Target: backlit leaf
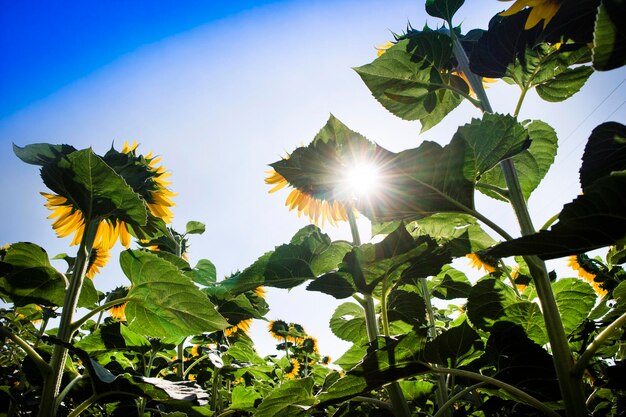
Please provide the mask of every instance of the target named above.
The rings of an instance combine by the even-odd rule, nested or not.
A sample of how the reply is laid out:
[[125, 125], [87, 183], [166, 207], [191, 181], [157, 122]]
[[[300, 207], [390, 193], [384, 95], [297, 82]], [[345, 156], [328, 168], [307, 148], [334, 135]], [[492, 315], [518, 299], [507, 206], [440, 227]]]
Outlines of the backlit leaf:
[[617, 0], [603, 0], [598, 9], [594, 34], [593, 63], [595, 70], [604, 71], [614, 69], [626, 65], [626, 5], [623, 1]]
[[313, 378], [302, 378], [304, 379], [289, 380], [285, 381], [279, 386], [270, 392], [263, 400], [254, 413], [254, 417], [274, 417], [279, 415], [293, 417], [303, 417], [308, 415], [307, 409], [315, 403], [316, 399], [312, 394], [313, 382]]
[[450, 22], [453, 16], [456, 12], [463, 4], [465, 0], [426, 0], [426, 11], [430, 16], [437, 17]]

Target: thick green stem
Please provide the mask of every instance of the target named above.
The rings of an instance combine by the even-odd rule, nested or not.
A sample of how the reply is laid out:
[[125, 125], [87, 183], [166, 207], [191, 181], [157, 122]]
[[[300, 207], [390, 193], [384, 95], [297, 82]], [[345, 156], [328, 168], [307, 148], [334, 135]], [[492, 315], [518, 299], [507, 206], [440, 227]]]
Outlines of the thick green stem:
[[77, 330], [86, 322], [92, 317], [97, 314], [116, 306], [124, 303], [130, 300], [129, 298], [120, 298], [115, 300], [110, 301], [95, 308], [89, 312], [84, 316], [78, 320], [72, 323], [71, 327], [73, 333]]
[[601, 332], [595, 338], [571, 369], [571, 373], [575, 376], [582, 376], [585, 368], [589, 364], [595, 353], [608, 339], [612, 334], [626, 325], [626, 313], [624, 313]]
[[[73, 315], [77, 307], [78, 301], [87, 270], [89, 258], [98, 227], [99, 221], [94, 219], [86, 224], [79, 248], [71, 279], [65, 295], [57, 337], [62, 343], [70, 343], [74, 331], [72, 327], [72, 321]], [[68, 349], [60, 344], [55, 344], [50, 363], [51, 371], [45, 379], [40, 404], [39, 417], [52, 417], [56, 415], [56, 398], [59, 392]]]
[[[385, 387], [386, 391], [390, 398], [393, 407], [394, 413], [397, 417], [411, 417], [411, 413], [406, 400], [398, 383], [394, 381]], [[371, 294], [365, 292], [363, 293], [365, 316], [368, 339], [370, 343], [377, 341], [379, 333], [374, 303]], [[354, 207], [350, 205], [347, 209], [349, 223], [353, 239], [353, 243], [356, 247], [361, 245], [361, 241], [354, 213]], [[354, 275], [355, 283], [358, 288], [365, 289], [367, 285], [363, 276], [359, 273]]]
[[[571, 371], [573, 360], [561, 319], [544, 262], [534, 256], [524, 257], [528, 265], [536, 287], [538, 297], [541, 303], [543, 315], [552, 351], [555, 367], [566, 411], [568, 417], [586, 417], [587, 413], [583, 393], [582, 379], [572, 376]], [[520, 225], [522, 235], [529, 235], [535, 232], [521, 188], [515, 167], [511, 159], [500, 162], [509, 193], [510, 201]], [[454, 53], [461, 69], [467, 77], [472, 88], [483, 105], [483, 110], [489, 113], [493, 112], [479, 77], [471, 72], [468, 59], [460, 42], [451, 30], [450, 34], [453, 39]], [[521, 101], [516, 108], [521, 108]]]

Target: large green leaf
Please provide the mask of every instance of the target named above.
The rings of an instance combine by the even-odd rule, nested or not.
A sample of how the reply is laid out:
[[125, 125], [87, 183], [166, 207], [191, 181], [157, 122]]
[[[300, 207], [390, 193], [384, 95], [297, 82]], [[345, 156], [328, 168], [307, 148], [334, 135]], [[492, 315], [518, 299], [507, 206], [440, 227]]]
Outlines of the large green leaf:
[[448, 35], [431, 30], [419, 31], [413, 30], [373, 62], [355, 69], [375, 97], [384, 107], [395, 115], [406, 120], [420, 120], [423, 132], [439, 123], [445, 116], [460, 104], [462, 97], [457, 91], [468, 93], [468, 86], [457, 77], [449, 73], [448, 69], [452, 55], [452, 42]]
[[424, 357], [428, 362], [436, 363], [451, 368], [455, 368], [465, 359], [470, 358], [483, 349], [483, 343], [477, 332], [469, 326], [465, 320], [460, 325], [451, 328], [438, 335], [435, 339], [426, 343], [424, 351]]
[[330, 328], [334, 335], [343, 340], [359, 344], [367, 340], [367, 336], [364, 311], [362, 307], [354, 303], [346, 302], [337, 307], [330, 320]]
[[426, 0], [426, 12], [431, 16], [440, 18], [448, 22], [451, 22], [453, 16], [463, 4], [465, 0]]
[[53, 145], [45, 143], [38, 143], [36, 144], [31, 144], [24, 147], [20, 147], [14, 144], [13, 145], [13, 151], [22, 161], [30, 164], [44, 166], [76, 151], [74, 147], [70, 145]]
[[593, 65], [596, 70], [604, 71], [614, 69], [626, 65], [626, 3], [622, 0], [603, 0], [599, 7], [595, 25], [593, 55]]
[[597, 180], [609, 175], [614, 171], [621, 171], [626, 170], [626, 126], [616, 122], [606, 122], [594, 128], [586, 144], [583, 156], [583, 163], [580, 169], [580, 182], [584, 192]]
[[214, 306], [205, 295], [193, 284], [191, 280], [180, 272], [177, 267], [153, 254], [148, 252], [136, 251], [124, 251], [120, 256], [120, 263], [125, 274], [130, 280], [132, 284], [128, 295], [129, 301], [125, 309], [128, 324], [130, 329], [142, 335], [155, 337], [176, 336], [185, 336], [224, 329], [229, 326], [228, 322], [216, 311]]
[[432, 286], [431, 292], [433, 297], [434, 297], [446, 300], [451, 300], [457, 298], [467, 298], [471, 290], [472, 286], [468, 278], [460, 271], [455, 269], [449, 265], [445, 265], [439, 274], [428, 281]]
[[193, 281], [199, 284], [207, 286], [210, 285], [214, 285], [216, 281], [216, 267], [210, 260], [206, 259], [200, 259], [196, 265], [193, 269], [191, 273], [191, 277]]
[[65, 290], [65, 281], [62, 274], [51, 266], [46, 250], [32, 243], [24, 242], [19, 242], [10, 245], [0, 263], [0, 292], [17, 306], [22, 306], [33, 303], [49, 306], [63, 306]]
[[485, 113], [482, 119], [473, 119], [469, 124], [459, 127], [455, 135], [465, 141], [468, 146], [465, 156], [465, 177], [471, 180], [477, 180], [485, 172], [489, 170], [505, 159], [511, 158], [528, 148], [530, 144], [528, 134], [522, 125], [513, 117], [508, 115]]
[[381, 189], [366, 201], [357, 201], [357, 208], [373, 222], [383, 222], [397, 220], [414, 220], [433, 214], [443, 212], [463, 212], [474, 207], [474, 174], [466, 175], [465, 166], [466, 155], [471, 152], [467, 143], [456, 134], [450, 143], [444, 147], [434, 142], [424, 141], [418, 148], [406, 150], [394, 155], [392, 159], [386, 163], [381, 172]]
[[451, 256], [456, 257], [460, 257], [492, 246], [497, 242], [483, 230], [474, 217], [468, 215], [457, 213], [437, 213], [419, 220], [409, 225], [409, 229], [412, 235], [417, 236], [427, 235], [433, 238], [440, 244], [445, 244], [450, 251]]
[[261, 399], [261, 395], [252, 387], [247, 387], [240, 385], [238, 385], [233, 388], [231, 396], [231, 404], [229, 408], [233, 410], [238, 410], [253, 411], [255, 407], [255, 402]]
[[422, 297], [416, 293], [395, 288], [389, 293], [387, 302], [388, 318], [389, 322], [393, 322], [398, 320], [410, 325], [416, 330], [426, 325], [426, 308], [425, 303]]
[[577, 278], [567, 278], [556, 281], [552, 286], [556, 301], [561, 317], [566, 334], [569, 334], [578, 327], [589, 314], [594, 306], [597, 298], [595, 292], [589, 284]]
[[523, 300], [516, 296], [512, 288], [498, 280], [489, 278], [479, 281], [472, 289], [468, 297], [467, 312], [468, 317], [477, 328], [488, 331], [498, 322], [504, 321], [516, 324], [523, 328], [527, 336], [537, 343], [542, 344], [548, 342], [544, 327], [543, 317], [537, 304]]
[[151, 344], [146, 338], [132, 331], [124, 324], [118, 321], [114, 321], [101, 326], [94, 332], [75, 343], [75, 347], [84, 350], [92, 356], [103, 354], [114, 350], [118, 351], [147, 353], [151, 348]]
[[316, 402], [316, 398], [312, 394], [313, 382], [313, 378], [304, 378], [284, 382], [265, 397], [254, 413], [254, 417], [274, 417], [280, 415], [286, 417], [303, 417], [309, 414], [305, 411]]
[[614, 244], [622, 240], [626, 235], [626, 176], [622, 174], [608, 176], [594, 182], [585, 193], [564, 206], [559, 216], [559, 221], [548, 231], [544, 231], [503, 243], [485, 251], [489, 256], [504, 257], [515, 255], [536, 255], [543, 259], [551, 259], [584, 252]]
[[[524, 123], [531, 141], [529, 148], [521, 153], [513, 157], [512, 161], [516, 169], [523, 195], [527, 201], [531, 194], [537, 187], [548, 171], [554, 161], [556, 154], [558, 145], [556, 131], [545, 122], [535, 120], [530, 122], [526, 121]], [[491, 197], [502, 200], [505, 200], [501, 195], [487, 188], [481, 187], [480, 184], [487, 184], [506, 191], [506, 183], [502, 169], [499, 165], [481, 175], [477, 189], [483, 193]]]

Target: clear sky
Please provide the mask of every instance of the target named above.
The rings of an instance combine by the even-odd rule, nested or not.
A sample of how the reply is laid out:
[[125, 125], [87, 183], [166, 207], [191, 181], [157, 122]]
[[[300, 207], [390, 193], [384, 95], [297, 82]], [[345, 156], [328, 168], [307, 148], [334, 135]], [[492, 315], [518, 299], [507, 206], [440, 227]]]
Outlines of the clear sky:
[[[267, 165], [301, 144], [310, 141], [332, 113], [351, 128], [392, 151], [418, 146], [423, 139], [447, 143], [458, 126], [480, 115], [470, 105], [462, 105], [440, 125], [419, 136], [420, 124], [400, 120], [391, 115], [374, 100], [352, 68], [369, 62], [377, 56], [374, 47], [404, 29], [409, 21], [416, 27], [436, 21], [424, 14], [422, 1], [384, 0], [272, 1], [88, 1], [70, 0], [53, 2], [0, 0], [0, 170], [0, 185], [5, 193], [1, 210], [0, 243], [31, 241], [45, 247], [51, 256], [63, 252], [73, 253], [68, 239], [56, 239], [39, 191], [46, 191], [35, 167], [24, 164], [11, 153], [11, 142], [21, 145], [37, 142], [67, 143], [79, 148], [91, 146], [102, 155], [114, 142], [119, 149], [124, 140], [137, 140], [145, 153], [151, 150], [163, 156], [163, 165], [172, 171], [173, 190], [177, 192], [174, 227], [181, 230], [189, 219], [206, 223], [207, 234], [192, 237], [190, 255], [192, 263], [203, 257], [214, 261], [220, 278], [249, 265], [266, 251], [286, 241], [307, 222], [285, 208], [286, 191], [270, 195], [263, 181]], [[544, 104], [531, 93], [522, 111], [522, 118], [543, 119], [557, 129], [561, 146], [554, 170], [529, 202], [538, 227], [579, 192], [577, 174], [584, 143], [592, 128], [607, 119], [625, 122], [626, 70], [594, 74], [580, 93], [563, 104]], [[298, 322], [319, 339], [320, 351], [336, 357], [348, 346], [330, 334], [327, 323], [337, 303], [331, 297], [298, 289], [269, 291], [268, 300], [271, 310], [267, 318]], [[466, 30], [487, 25], [489, 17], [506, 5], [497, 1], [468, 0], [456, 16]], [[516, 89], [499, 82], [487, 91], [497, 112], [512, 112], [517, 95]], [[505, 206], [479, 198], [479, 209], [517, 235], [511, 211]], [[96, 279], [96, 287], [105, 291], [126, 282], [114, 258]], [[262, 321], [254, 324], [251, 334], [261, 353], [271, 353], [273, 345]], [[346, 226], [323, 230], [336, 239], [350, 239]], [[367, 223], [361, 222], [362, 234], [367, 235]]]

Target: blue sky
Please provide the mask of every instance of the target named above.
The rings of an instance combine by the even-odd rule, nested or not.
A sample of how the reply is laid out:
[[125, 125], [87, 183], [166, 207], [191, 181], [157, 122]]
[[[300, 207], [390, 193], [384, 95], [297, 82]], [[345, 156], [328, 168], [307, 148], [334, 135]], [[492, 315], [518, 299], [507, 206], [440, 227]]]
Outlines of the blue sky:
[[[354, 130], [394, 151], [418, 146], [423, 139], [447, 143], [458, 126], [481, 115], [469, 105], [461, 105], [442, 124], [419, 136], [420, 124], [402, 121], [389, 114], [372, 97], [352, 68], [369, 62], [376, 57], [375, 47], [406, 27], [408, 20], [416, 27], [436, 21], [426, 15], [420, 2], [404, 0], [264, 1], [180, 1], [71, 1], [45, 2], [0, 0], [0, 52], [4, 62], [0, 69], [0, 184], [6, 203], [0, 206], [0, 242], [32, 241], [46, 248], [51, 255], [74, 251], [68, 240], [55, 238], [39, 191], [46, 191], [35, 167], [23, 164], [11, 152], [11, 142], [21, 145], [37, 142], [68, 143], [80, 149], [90, 146], [102, 154], [114, 143], [120, 148], [124, 140], [138, 140], [142, 152], [152, 151], [163, 156], [163, 165], [172, 171], [172, 189], [180, 194], [176, 200], [174, 227], [182, 230], [189, 219], [207, 223], [207, 233], [191, 241], [190, 255], [192, 263], [203, 257], [214, 261], [220, 278], [249, 265], [266, 251], [285, 242], [307, 222], [283, 207], [287, 191], [269, 195], [263, 180], [267, 166], [302, 143], [308, 143], [332, 113]], [[530, 208], [538, 227], [579, 193], [577, 177], [579, 159], [591, 129], [613, 112], [611, 119], [624, 122], [626, 83], [613, 90], [626, 76], [624, 69], [592, 76], [581, 92], [563, 104], [545, 104], [531, 92], [522, 110], [522, 118], [541, 119], [555, 127], [561, 139], [558, 159], [543, 186], [530, 198]], [[347, 346], [328, 331], [328, 321], [337, 303], [329, 297], [298, 288], [291, 291], [271, 290], [267, 296], [272, 309], [267, 318], [298, 322], [319, 339], [322, 352], [337, 357]], [[504, 3], [468, 0], [457, 15], [464, 28], [486, 27], [489, 17], [503, 8]], [[512, 112], [518, 95], [516, 89], [501, 82], [487, 90], [495, 110], [503, 113]], [[478, 208], [514, 234], [518, 232], [509, 207], [479, 197]], [[105, 291], [125, 282], [114, 257], [94, 283]], [[261, 353], [271, 352], [273, 344], [261, 321], [251, 331]], [[336, 239], [350, 239], [346, 225], [323, 230]], [[367, 236], [367, 223], [361, 222], [362, 233]]]

